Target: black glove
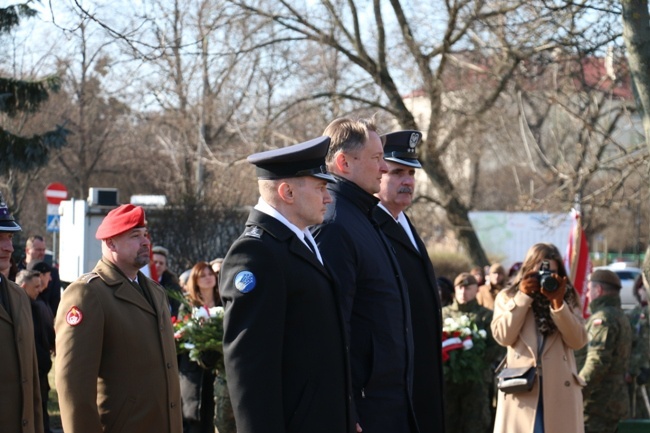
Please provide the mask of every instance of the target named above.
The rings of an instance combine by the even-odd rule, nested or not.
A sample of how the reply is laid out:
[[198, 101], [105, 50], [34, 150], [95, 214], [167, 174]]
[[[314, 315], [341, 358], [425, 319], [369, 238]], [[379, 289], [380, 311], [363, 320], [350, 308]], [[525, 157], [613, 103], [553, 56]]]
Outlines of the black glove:
[[637, 385], [644, 385], [649, 382], [648, 381], [650, 378], [650, 369], [648, 368], [641, 368], [639, 373], [636, 378], [636, 381]]

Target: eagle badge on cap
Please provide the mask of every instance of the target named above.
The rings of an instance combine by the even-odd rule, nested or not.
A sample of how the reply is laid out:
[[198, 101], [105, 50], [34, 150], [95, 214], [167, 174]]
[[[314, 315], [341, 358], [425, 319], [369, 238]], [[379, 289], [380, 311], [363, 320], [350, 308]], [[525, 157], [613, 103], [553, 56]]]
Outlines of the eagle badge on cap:
[[409, 142], [410, 151], [413, 151], [417, 145], [417, 144], [419, 140], [419, 134], [415, 133], [412, 133], [410, 137]]
[[66, 315], [66, 322], [71, 326], [76, 326], [82, 322], [83, 316], [82, 312], [81, 311], [78, 307], [74, 306], [72, 306]]
[[240, 271], [235, 277], [234, 281], [236, 289], [242, 293], [248, 293], [252, 291], [256, 285], [256, 278], [252, 272], [248, 271]]

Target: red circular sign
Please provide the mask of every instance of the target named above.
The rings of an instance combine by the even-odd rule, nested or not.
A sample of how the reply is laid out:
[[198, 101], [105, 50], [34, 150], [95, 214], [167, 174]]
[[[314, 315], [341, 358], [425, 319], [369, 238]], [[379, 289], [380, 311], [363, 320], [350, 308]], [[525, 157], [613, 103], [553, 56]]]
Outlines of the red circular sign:
[[68, 195], [67, 188], [63, 184], [56, 182], [48, 184], [45, 190], [45, 196], [48, 203], [57, 205], [61, 203], [62, 201], [67, 199]]

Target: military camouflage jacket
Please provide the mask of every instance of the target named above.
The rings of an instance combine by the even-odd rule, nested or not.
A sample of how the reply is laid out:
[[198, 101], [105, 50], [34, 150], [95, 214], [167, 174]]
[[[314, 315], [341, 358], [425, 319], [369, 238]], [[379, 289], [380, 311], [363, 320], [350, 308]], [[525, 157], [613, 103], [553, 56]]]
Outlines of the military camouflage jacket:
[[[589, 337], [589, 344], [576, 353], [576, 360], [580, 375], [587, 384], [582, 390], [586, 408], [590, 402], [599, 402], [627, 399], [627, 388], [625, 387], [624, 376], [628, 368], [632, 339], [632, 332], [629, 322], [621, 308], [620, 297], [615, 295], [603, 295], [592, 301], [590, 307], [592, 314], [589, 318], [586, 326]], [[625, 393], [620, 399], [616, 398], [619, 393]]]
[[641, 368], [650, 368], [650, 324], [648, 318], [648, 307], [638, 306], [633, 309], [626, 312], [628, 318], [632, 329], [632, 342], [630, 359], [628, 371], [633, 376], [638, 375]]

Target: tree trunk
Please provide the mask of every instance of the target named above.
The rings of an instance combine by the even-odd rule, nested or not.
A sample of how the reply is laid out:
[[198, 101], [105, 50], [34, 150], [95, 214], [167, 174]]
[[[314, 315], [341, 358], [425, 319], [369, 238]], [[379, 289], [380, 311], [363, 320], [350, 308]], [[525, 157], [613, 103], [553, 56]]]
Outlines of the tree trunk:
[[[622, 0], [623, 10], [623, 34], [627, 51], [627, 56], [632, 78], [636, 87], [638, 96], [637, 103], [642, 118], [646, 144], [650, 152], [650, 23], [649, 0]], [[647, 249], [643, 265], [644, 280], [646, 289], [650, 286], [650, 244]], [[650, 188], [650, 167], [648, 177], [648, 184]]]
[[452, 225], [460, 243], [474, 263], [479, 266], [486, 266], [490, 265], [488, 258], [469, 219], [467, 206], [462, 203], [439, 158], [429, 154], [423, 161], [423, 167], [429, 177], [436, 184], [436, 189], [441, 197], [442, 205], [446, 212], [447, 219]]

